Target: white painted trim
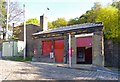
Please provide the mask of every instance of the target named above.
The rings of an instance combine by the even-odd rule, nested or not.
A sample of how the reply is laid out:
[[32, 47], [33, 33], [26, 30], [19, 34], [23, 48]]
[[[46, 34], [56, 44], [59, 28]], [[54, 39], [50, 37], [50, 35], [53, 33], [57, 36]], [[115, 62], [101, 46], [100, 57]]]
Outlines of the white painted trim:
[[76, 39], [78, 37], [84, 37], [89, 36], [93, 36], [93, 33], [88, 33], [90, 34], [83, 34], [75, 35]]

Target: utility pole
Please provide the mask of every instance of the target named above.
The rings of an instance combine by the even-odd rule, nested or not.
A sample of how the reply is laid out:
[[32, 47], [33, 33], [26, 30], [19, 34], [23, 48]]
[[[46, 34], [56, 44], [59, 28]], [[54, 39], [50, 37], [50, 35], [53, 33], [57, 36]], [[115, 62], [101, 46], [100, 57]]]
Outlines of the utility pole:
[[24, 15], [24, 59], [26, 59], [26, 24], [25, 11], [25, 4], [23, 5]]
[[9, 0], [7, 0], [7, 17], [6, 30], [6, 40], [8, 40], [8, 27], [9, 15]]

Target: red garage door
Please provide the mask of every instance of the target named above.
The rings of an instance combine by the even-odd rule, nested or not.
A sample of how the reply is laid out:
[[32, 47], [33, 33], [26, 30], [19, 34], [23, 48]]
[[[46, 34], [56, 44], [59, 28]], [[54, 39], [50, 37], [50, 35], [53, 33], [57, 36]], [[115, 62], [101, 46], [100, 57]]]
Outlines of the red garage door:
[[87, 47], [85, 46], [89, 47], [92, 46], [92, 37], [79, 37], [81, 38], [77, 38], [77, 47]]
[[45, 56], [50, 54], [50, 53], [52, 49], [52, 41], [42, 41], [42, 55], [46, 55]]
[[63, 62], [64, 60], [64, 40], [55, 40], [54, 43], [54, 48], [55, 58], [55, 62]]

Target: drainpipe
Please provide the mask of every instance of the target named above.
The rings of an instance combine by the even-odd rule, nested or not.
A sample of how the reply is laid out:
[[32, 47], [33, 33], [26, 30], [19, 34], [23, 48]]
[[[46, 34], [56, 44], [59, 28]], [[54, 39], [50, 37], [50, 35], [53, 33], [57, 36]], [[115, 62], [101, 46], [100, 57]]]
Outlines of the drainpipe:
[[72, 54], [71, 41], [71, 34], [69, 32], [69, 67], [71, 67], [71, 58], [72, 60], [71, 56], [72, 58]]

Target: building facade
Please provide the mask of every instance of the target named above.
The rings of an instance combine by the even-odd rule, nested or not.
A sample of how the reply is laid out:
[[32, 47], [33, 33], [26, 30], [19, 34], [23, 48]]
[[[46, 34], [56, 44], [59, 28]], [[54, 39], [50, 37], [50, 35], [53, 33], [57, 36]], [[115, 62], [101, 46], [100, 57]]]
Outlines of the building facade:
[[38, 61], [45, 62], [62, 63], [70, 64], [68, 63], [75, 64], [92, 64], [102, 66], [104, 66], [104, 56], [103, 33], [103, 27], [102, 23], [84, 23], [86, 24], [81, 24], [69, 26], [63, 27], [58, 28], [50, 30], [38, 32], [39, 33], [34, 33], [33, 36], [35, 40], [39, 40], [39, 44], [38, 42], [39, 47], [36, 47], [36, 52], [35, 57], [36, 57]]
[[[41, 27], [36, 25], [31, 24], [27, 24], [26, 27], [26, 55], [29, 56], [33, 56], [34, 52], [34, 45], [37, 45], [38, 41], [37, 40], [33, 40], [32, 35], [32, 34], [37, 32], [42, 31]], [[19, 30], [19, 34], [17, 35], [17, 39], [20, 41], [24, 41], [24, 26], [22, 25], [23, 26], [18, 26]], [[17, 28], [16, 26], [15, 28]]]

